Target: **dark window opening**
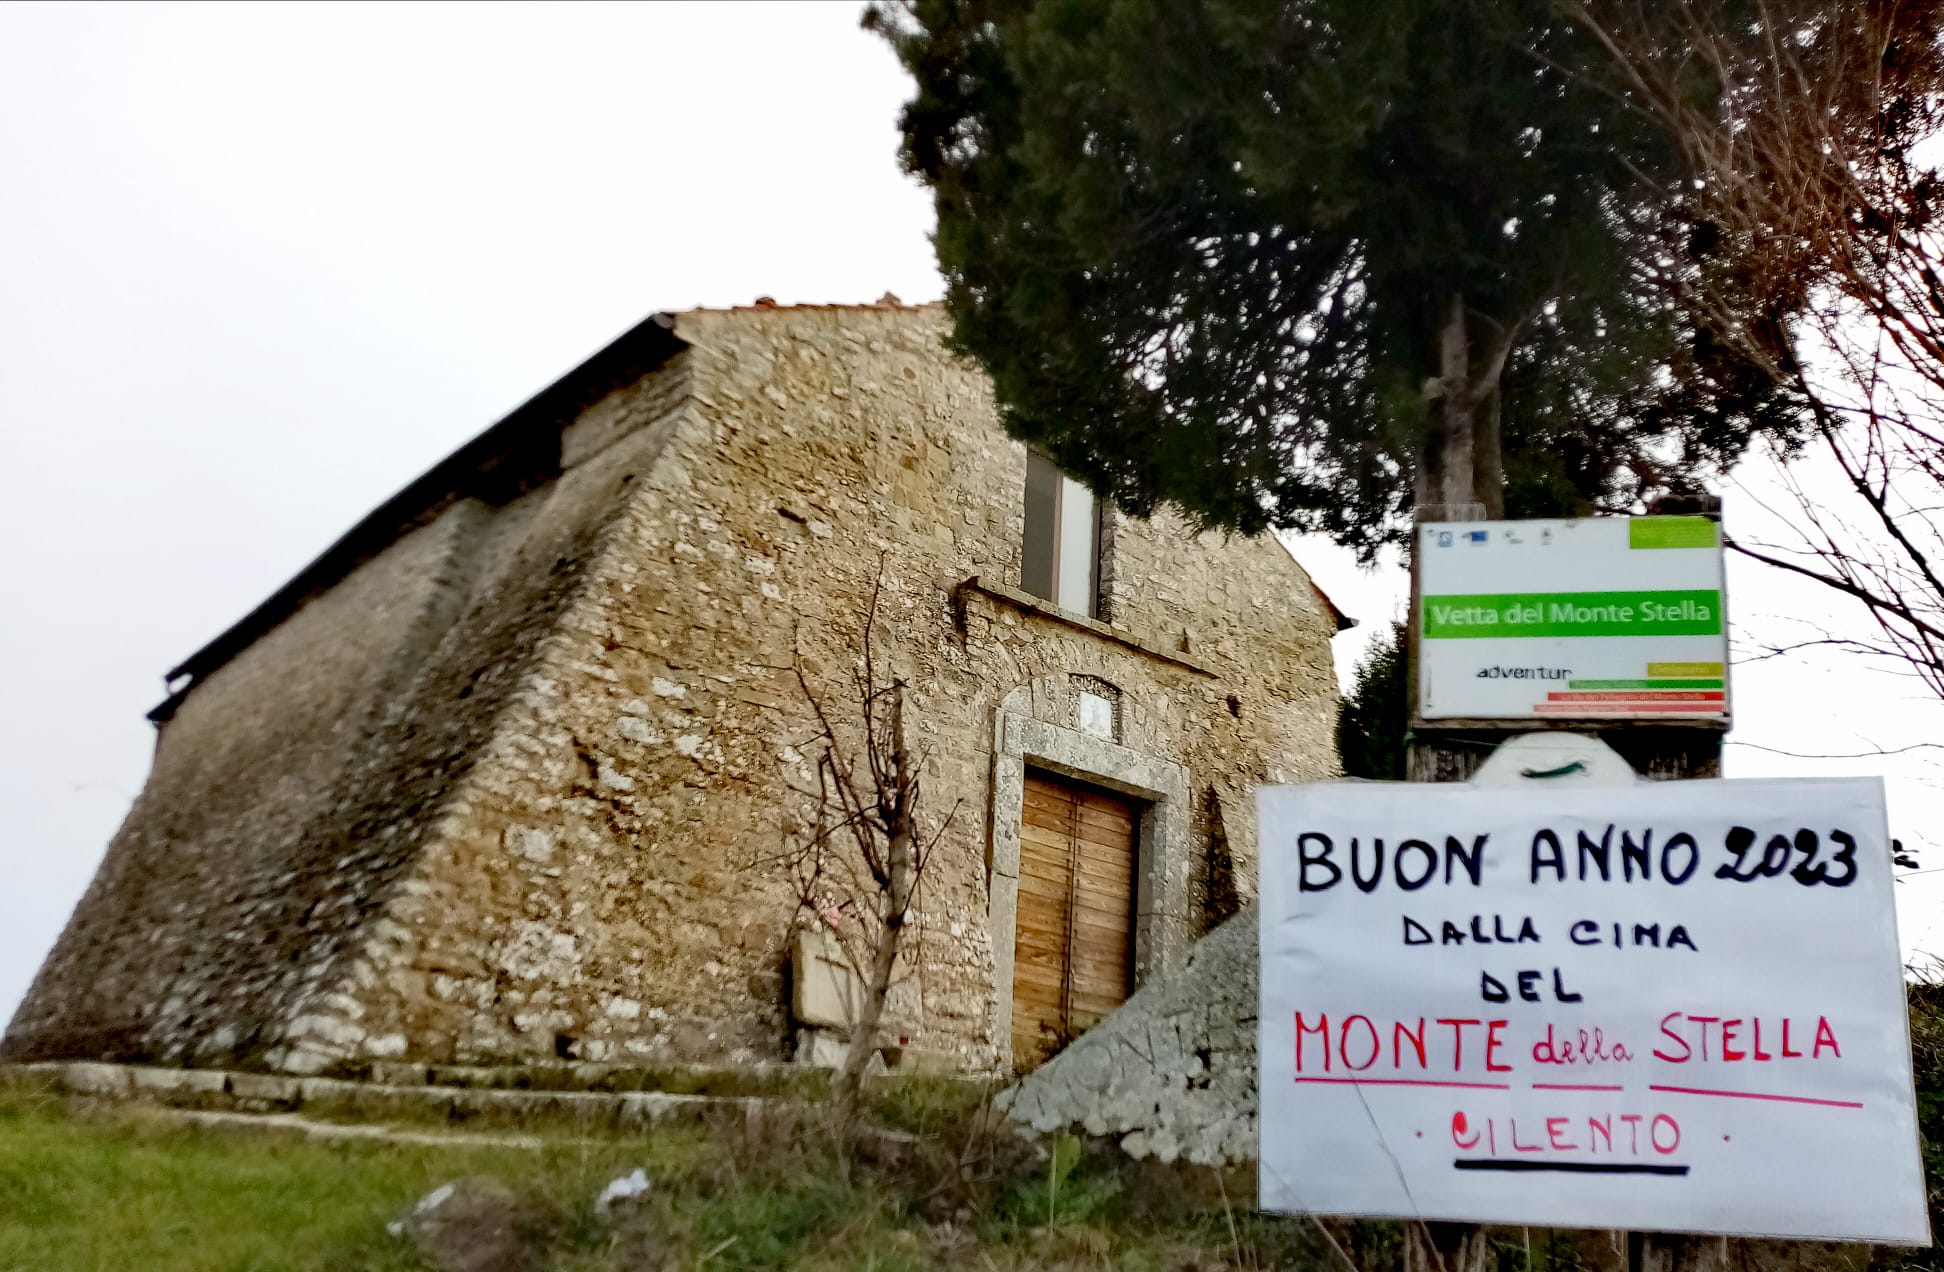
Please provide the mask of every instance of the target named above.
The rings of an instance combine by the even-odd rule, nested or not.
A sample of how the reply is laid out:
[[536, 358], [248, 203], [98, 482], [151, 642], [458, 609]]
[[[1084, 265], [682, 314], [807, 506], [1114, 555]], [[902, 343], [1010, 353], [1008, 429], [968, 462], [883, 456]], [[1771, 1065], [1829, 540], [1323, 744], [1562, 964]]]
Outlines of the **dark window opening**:
[[1097, 503], [1089, 489], [1063, 473], [1046, 457], [1029, 451], [1024, 495], [1025, 515], [1021, 588], [1073, 613], [1095, 618], [1099, 611], [1100, 518]]

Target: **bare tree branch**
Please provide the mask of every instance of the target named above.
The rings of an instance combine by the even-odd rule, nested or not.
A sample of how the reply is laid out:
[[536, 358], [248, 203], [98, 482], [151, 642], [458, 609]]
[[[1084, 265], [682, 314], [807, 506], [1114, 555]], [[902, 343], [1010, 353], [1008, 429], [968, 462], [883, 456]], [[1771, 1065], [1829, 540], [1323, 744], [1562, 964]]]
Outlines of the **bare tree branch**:
[[1730, 738], [1725, 744], [1793, 758], [1814, 759], [1856, 759], [1895, 755], [1928, 749], [1944, 749], [1944, 744], [1925, 742], [1916, 743], [1894, 748], [1873, 748], [1855, 752], [1799, 752]]
[[[1730, 544], [1744, 555], [1858, 602], [1882, 632], [1882, 642], [1857, 641], [1850, 651], [1903, 663], [1944, 699], [1944, 441], [1944, 243], [1935, 226], [1944, 206], [1944, 181], [1911, 157], [1914, 147], [1944, 126], [1944, 20], [1937, 5], [1844, 5], [1777, 0], [1732, 6], [1713, 0], [1579, 1], [1575, 17], [1621, 71], [1620, 81], [1681, 149], [1694, 176], [1694, 204], [1724, 246], [1698, 267], [1671, 268], [1653, 279], [1809, 408], [1812, 445], [1782, 467], [1781, 483], [1793, 507], [1784, 510], [1755, 499], [1793, 541]], [[1790, 321], [1752, 321], [1735, 296], [1771, 297], [1770, 312], [1795, 315]], [[1804, 479], [1808, 462], [1824, 468], [1839, 490]]]
[[875, 633], [885, 592], [883, 559], [857, 639], [858, 656], [849, 669], [850, 692], [844, 710], [837, 711], [798, 639], [790, 668], [814, 726], [805, 746], [814, 754], [815, 789], [788, 784], [810, 804], [806, 823], [786, 833], [784, 847], [775, 860], [794, 888], [802, 923], [833, 942], [856, 982], [848, 1049], [834, 1082], [834, 1118], [841, 1134], [853, 1132], [860, 1112], [863, 1077], [878, 1048], [887, 999], [909, 957], [905, 943], [922, 941], [922, 925], [913, 923], [923, 874], [932, 850], [948, 831], [957, 808], [927, 835], [922, 816], [922, 762], [913, 756], [907, 728], [907, 684], [901, 677], [883, 674]]

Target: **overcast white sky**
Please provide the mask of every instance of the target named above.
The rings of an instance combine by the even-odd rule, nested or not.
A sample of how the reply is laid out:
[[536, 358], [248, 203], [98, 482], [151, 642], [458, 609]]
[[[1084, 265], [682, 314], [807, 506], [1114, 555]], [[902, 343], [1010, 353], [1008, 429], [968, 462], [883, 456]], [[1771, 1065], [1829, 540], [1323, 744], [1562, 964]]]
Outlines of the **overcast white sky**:
[[[0, 461], [8, 478], [0, 526], [0, 1017], [9, 1017], [147, 773], [162, 673], [251, 607], [385, 496], [650, 311], [708, 304], [936, 298], [928, 197], [897, 170], [895, 116], [908, 87], [888, 50], [857, 28], [857, 4], [656, 4], [652, 6], [0, 6]], [[1794, 750], [1853, 749], [1859, 733], [1886, 747], [1936, 735], [1937, 711], [1890, 680], [1848, 668], [1766, 665], [1738, 674], [1737, 737]], [[1793, 763], [1741, 749], [1733, 773], [1894, 771], [1893, 819], [1916, 840], [1944, 809], [1928, 759]], [[1403, 592], [1399, 572], [1360, 575], [1340, 553], [1309, 543], [1299, 553], [1347, 611], [1380, 623]], [[1732, 576], [1737, 620], [1829, 605], [1739, 571]], [[1942, 874], [1901, 888], [1907, 944], [1939, 921]]]

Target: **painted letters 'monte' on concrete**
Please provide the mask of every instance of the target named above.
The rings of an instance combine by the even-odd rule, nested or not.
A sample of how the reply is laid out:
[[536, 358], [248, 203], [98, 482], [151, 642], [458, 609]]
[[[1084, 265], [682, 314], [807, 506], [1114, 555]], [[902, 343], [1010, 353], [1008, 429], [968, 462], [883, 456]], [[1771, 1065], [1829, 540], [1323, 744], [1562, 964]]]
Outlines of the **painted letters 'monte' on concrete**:
[[1339, 617], [1278, 542], [1192, 536], [1177, 519], [1103, 518], [1097, 612], [1079, 615], [1020, 591], [1026, 452], [999, 429], [987, 380], [942, 349], [942, 311], [886, 305], [702, 311], [651, 318], [406, 488], [172, 676], [151, 777], [0, 1046], [7, 1058], [119, 1058], [316, 1070], [379, 1058], [445, 1061], [735, 1062], [789, 1058], [800, 1037], [790, 973], [799, 915], [777, 853], [811, 779], [807, 715], [791, 661], [840, 701], [875, 587], [880, 662], [910, 683], [906, 713], [934, 814], [959, 809], [934, 854], [919, 900], [911, 969], [892, 995], [890, 1030], [902, 1053], [972, 1070], [1007, 1066], [1022, 782], [1030, 768], [1138, 800], [1136, 961], [1142, 981], [1164, 972], [1221, 913], [1207, 902], [1212, 863], [1253, 891], [1255, 786], [1332, 777], [1336, 691], [1327, 644]]

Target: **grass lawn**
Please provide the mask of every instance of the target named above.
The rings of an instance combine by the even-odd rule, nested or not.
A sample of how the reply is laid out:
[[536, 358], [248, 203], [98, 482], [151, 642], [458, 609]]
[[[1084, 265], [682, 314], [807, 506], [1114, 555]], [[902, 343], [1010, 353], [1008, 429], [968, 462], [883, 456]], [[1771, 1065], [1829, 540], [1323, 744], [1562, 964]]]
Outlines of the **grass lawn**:
[[[465, 1176], [490, 1176], [530, 1201], [538, 1217], [537, 1260], [552, 1272], [619, 1272], [623, 1269], [989, 1269], [1126, 1269], [1130, 1272], [1214, 1272], [1218, 1269], [1387, 1270], [1401, 1266], [1402, 1230], [1395, 1224], [1303, 1219], [1254, 1213], [1252, 1174], [1129, 1162], [1112, 1148], [1062, 1138], [1049, 1149], [982, 1132], [978, 1094], [958, 1084], [910, 1084], [878, 1094], [873, 1117], [909, 1138], [875, 1140], [857, 1155], [841, 1155], [813, 1110], [725, 1117], [712, 1127], [672, 1127], [618, 1134], [556, 1119], [514, 1127], [417, 1123], [409, 1131], [538, 1135], [542, 1148], [312, 1139], [289, 1131], [192, 1124], [147, 1106], [59, 1097], [40, 1088], [0, 1085], [0, 1272], [307, 1272], [312, 1269], [424, 1270], [425, 1264], [385, 1226], [437, 1186]], [[1938, 1272], [1938, 1250], [1735, 1243], [1730, 1267], [1768, 1272]], [[1616, 1272], [1621, 1265], [1612, 1234], [1495, 1228], [1497, 1272]], [[1927, 1131], [1937, 1128], [1941, 1011], [1919, 1014], [1920, 1103]], [[645, 1203], [617, 1220], [597, 1215], [593, 1200], [608, 1182], [639, 1167], [653, 1183]]]
[[308, 1272], [312, 1269], [406, 1269], [419, 1267], [384, 1225], [417, 1198], [456, 1175], [492, 1175], [518, 1187], [591, 1197], [623, 1164], [658, 1169], [663, 1155], [692, 1152], [694, 1138], [551, 1147], [546, 1149], [421, 1147], [371, 1142], [316, 1141], [293, 1134], [186, 1125], [139, 1106], [89, 1105], [29, 1094], [0, 1094], [0, 1272], [145, 1269], [208, 1272]]
[[[312, 1269], [421, 1269], [424, 1265], [384, 1225], [436, 1186], [462, 1176], [491, 1176], [532, 1199], [547, 1219], [546, 1266], [565, 1272], [605, 1272], [625, 1268], [1120, 1268], [1178, 1272], [1234, 1267], [1340, 1268], [1313, 1224], [1250, 1214], [1251, 1183], [1208, 1171], [1137, 1167], [1066, 1140], [1051, 1157], [979, 1143], [968, 1165], [969, 1104], [963, 1094], [882, 1102], [879, 1118], [920, 1135], [889, 1158], [846, 1167], [817, 1127], [799, 1120], [736, 1119], [714, 1129], [669, 1128], [618, 1136], [560, 1124], [517, 1128], [548, 1139], [544, 1148], [434, 1146], [314, 1139], [287, 1132], [190, 1124], [143, 1106], [68, 1099], [32, 1090], [0, 1090], [0, 1272], [307, 1272]], [[615, 1225], [596, 1215], [592, 1201], [609, 1179], [644, 1167], [654, 1184], [646, 1206]], [[1338, 1240], [1383, 1245], [1386, 1233], [1344, 1229]]]

